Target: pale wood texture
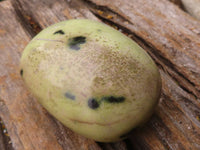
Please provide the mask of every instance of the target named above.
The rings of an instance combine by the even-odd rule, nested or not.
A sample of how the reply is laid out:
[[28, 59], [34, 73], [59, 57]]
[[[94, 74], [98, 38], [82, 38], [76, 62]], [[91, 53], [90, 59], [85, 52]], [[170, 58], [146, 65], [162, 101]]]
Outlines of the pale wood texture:
[[[167, 0], [153, 0], [155, 1], [144, 0], [60, 0], [55, 1], [49, 0], [15, 0], [11, 1], [7, 0], [0, 3], [0, 105], [0, 116], [5, 123], [12, 141], [14, 149], [19, 150], [30, 150], [34, 149], [39, 150], [54, 150], [89, 149], [98, 150], [102, 149], [109, 150], [124, 150], [128, 149], [145, 150], [196, 150], [200, 149], [200, 23], [172, 3]], [[105, 22], [118, 29], [134, 40], [148, 52], [158, 65], [162, 78], [162, 93], [160, 102], [154, 114], [148, 123], [141, 128], [135, 130], [127, 140], [115, 143], [107, 143], [109, 144], [97, 143], [80, 136], [74, 133], [62, 125], [47, 113], [27, 90], [22, 81], [19, 74], [19, 62], [21, 54], [24, 48], [33, 36], [37, 34], [40, 30], [54, 23], [64, 20], [73, 18], [88, 18]]]

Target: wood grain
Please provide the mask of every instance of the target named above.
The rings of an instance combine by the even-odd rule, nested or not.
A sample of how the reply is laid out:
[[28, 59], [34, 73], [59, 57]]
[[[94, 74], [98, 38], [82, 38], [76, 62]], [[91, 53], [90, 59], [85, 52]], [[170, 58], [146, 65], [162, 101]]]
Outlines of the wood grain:
[[0, 148], [1, 150], [5, 150], [5, 144], [3, 136], [3, 130], [1, 126], [1, 123], [0, 126]]
[[[196, 150], [200, 149], [200, 61], [200, 23], [172, 3], [167, 0], [156, 0], [152, 1], [142, 0], [112, 0], [108, 1], [104, 0], [59, 0], [55, 1], [47, 0], [20, 0], [10, 1], [0, 2], [0, 20], [5, 20], [0, 22], [0, 115], [4, 121], [7, 127], [13, 143], [13, 147], [18, 150], [28, 149], [92, 149], [96, 150], [101, 149], [110, 150], [117, 149], [158, 150]], [[60, 21], [73, 18], [87, 18], [104, 22], [118, 29], [134, 40], [149, 53], [158, 65], [162, 78], [162, 93], [160, 102], [154, 114], [147, 124], [140, 128], [134, 130], [131, 135], [127, 140], [121, 142], [104, 144], [105, 143], [96, 143], [74, 133], [65, 127], [48, 114], [37, 102], [27, 90], [19, 76], [19, 70], [18, 66], [21, 53], [28, 42], [35, 35], [42, 29], [50, 25]]]

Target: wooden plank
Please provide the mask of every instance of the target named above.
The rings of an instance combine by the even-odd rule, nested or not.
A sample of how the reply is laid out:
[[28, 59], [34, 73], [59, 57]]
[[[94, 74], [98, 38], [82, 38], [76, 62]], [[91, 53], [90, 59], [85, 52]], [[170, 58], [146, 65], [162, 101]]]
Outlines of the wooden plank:
[[[144, 1], [146, 0], [119, 0], [115, 1], [95, 0], [76, 0], [70, 1], [58, 0], [55, 2], [48, 0], [17, 0], [12, 2], [16, 13], [15, 18], [17, 18], [15, 24], [19, 25], [26, 34], [20, 34], [22, 42], [28, 35], [28, 42], [32, 36], [36, 34], [39, 30], [59, 21], [74, 18], [87, 18], [104, 21], [113, 25], [135, 40], [149, 53], [159, 66], [162, 78], [163, 92], [160, 103], [151, 119], [144, 127], [133, 132], [130, 138], [123, 142], [112, 144], [104, 144], [100, 143], [101, 148], [110, 150], [113, 149], [149, 149], [154, 150], [163, 149], [178, 150], [187, 149], [196, 150], [200, 149], [200, 123], [199, 119], [200, 115], [200, 97], [199, 93], [200, 77], [200, 53], [199, 49], [200, 23], [166, 0]], [[73, 133], [71, 131], [66, 137], [66, 133], [62, 134], [65, 138], [60, 138], [60, 131], [65, 130], [63, 126], [49, 116], [35, 101], [29, 93], [29, 101], [38, 110], [43, 110], [39, 112], [47, 117], [39, 120], [41, 124], [47, 119], [46, 125], [54, 129], [52, 135], [55, 136], [57, 141], [64, 139], [59, 144], [64, 149], [66, 142]], [[19, 56], [25, 45], [17, 43], [12, 52], [15, 52], [17, 48], [20, 52], [18, 54], [14, 53], [17, 57], [4, 52], [6, 58], [13, 57], [9, 63], [16, 62], [15, 59], [19, 60]], [[3, 101], [4, 112], [10, 114], [11, 118], [13, 114], [12, 110], [15, 104], [20, 105], [19, 103], [14, 103], [11, 108], [11, 101], [1, 97]], [[5, 76], [0, 77], [5, 87], [11, 88], [5, 92], [8, 93], [13, 90], [10, 85], [10, 74], [8, 80]], [[75, 144], [77, 140], [73, 135], [70, 141], [75, 145], [74, 150], [83, 142]], [[19, 87], [27, 92], [24, 88], [22, 83], [17, 82], [15, 77], [12, 81], [15, 81]], [[8, 125], [13, 124], [18, 125], [19, 121], [11, 123], [12, 119], [6, 119]], [[100, 148], [91, 141], [94, 150]], [[14, 40], [5, 43], [11, 47]], [[31, 113], [37, 116], [35, 111], [26, 111], [26, 113]], [[14, 143], [24, 143], [23, 138], [22, 140]], [[0, 69], [7, 75], [7, 71]], [[4, 115], [4, 118], [9, 117], [9, 115]], [[41, 140], [46, 138], [45, 136], [40, 138]], [[33, 118], [33, 122], [38, 120]], [[17, 39], [16, 35], [11, 35], [13, 36]], [[9, 109], [6, 105], [10, 105]], [[6, 28], [9, 24], [3, 27]], [[17, 71], [12, 74], [17, 74]], [[19, 134], [15, 135], [24, 136]]]
[[[3, 130], [0, 122], [0, 149], [3, 150], [7, 150], [5, 148], [5, 144], [3, 136]], [[1, 122], [1, 118], [0, 120]]]
[[98, 145], [93, 141], [82, 137], [74, 133], [68, 129], [63, 127], [60, 123], [55, 120], [39, 105], [33, 97], [27, 90], [24, 86], [23, 82], [20, 77], [19, 72], [19, 61], [21, 53], [27, 44], [31, 37], [24, 29], [19, 22], [19, 18], [16, 14], [14, 9], [9, 1], [5, 1], [0, 4], [0, 35], [0, 55], [0, 94], [1, 98], [0, 105], [0, 115], [5, 122], [7, 127], [8, 131], [13, 143], [13, 147], [17, 150], [31, 150], [40, 149], [45, 150], [78, 149], [88, 149], [92, 150], [100, 149]]
[[18, 9], [20, 14], [27, 19], [27, 17], [30, 17], [37, 22], [38, 25], [42, 28], [44, 28], [52, 24], [69, 19], [82, 18], [89, 18], [94, 20], [98, 20], [87, 8], [81, 1], [73, 1], [69, 0], [69, 3], [68, 3], [64, 0], [59, 0], [55, 2], [50, 0], [44, 0], [38, 1], [40, 0], [32, 1], [34, 0], [29, 1], [23, 0], [17, 0], [13, 2], [16, 9]]

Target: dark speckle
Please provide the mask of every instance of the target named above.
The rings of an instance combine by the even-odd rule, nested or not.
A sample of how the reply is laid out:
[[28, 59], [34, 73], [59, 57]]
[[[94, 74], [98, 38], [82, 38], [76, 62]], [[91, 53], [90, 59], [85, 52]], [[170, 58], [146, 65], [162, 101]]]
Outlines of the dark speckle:
[[101, 32], [101, 29], [97, 29], [98, 32]]
[[66, 92], [65, 95], [65, 97], [71, 99], [71, 100], [75, 100], [75, 96], [68, 92]]
[[99, 105], [97, 101], [95, 100], [97, 99], [92, 98], [88, 100], [88, 105], [91, 109], [95, 109], [99, 107]]
[[20, 70], [20, 75], [23, 76], [23, 69]]
[[64, 70], [64, 67], [60, 66], [60, 70]]
[[71, 45], [70, 48], [74, 50], [80, 50], [80, 47], [76, 45]]
[[85, 43], [86, 41], [86, 37], [82, 36], [76, 36], [78, 37], [71, 38], [68, 40], [68, 44], [70, 48], [71, 49], [76, 50], [80, 50], [80, 45]]
[[103, 97], [102, 100], [110, 103], [119, 103], [124, 102], [125, 98], [121, 96], [122, 97], [118, 97], [111, 96], [107, 97]]
[[56, 34], [63, 34], [61, 35], [65, 34], [63, 30], [59, 30], [53, 33]]

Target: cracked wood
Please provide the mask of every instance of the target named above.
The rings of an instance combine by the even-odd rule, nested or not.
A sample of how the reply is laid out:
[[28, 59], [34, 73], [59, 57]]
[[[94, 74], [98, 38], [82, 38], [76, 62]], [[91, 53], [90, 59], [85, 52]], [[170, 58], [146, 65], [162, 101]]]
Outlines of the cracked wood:
[[[157, 150], [164, 149], [177, 150], [188, 149], [195, 150], [200, 149], [200, 99], [200, 42], [199, 38], [200, 34], [200, 23], [188, 15], [172, 3], [166, 0], [160, 0], [150, 1], [142, 0], [138, 1], [134, 0], [113, 0], [109, 1], [101, 0], [59, 0], [55, 1], [47, 0], [20, 0], [10, 1], [0, 2], [0, 10], [1, 14], [0, 19], [5, 21], [0, 22], [0, 41], [1, 52], [0, 59], [0, 98], [3, 102], [0, 101], [0, 114], [6, 125], [15, 149], [23, 150], [24, 149], [109, 149], [146, 149]], [[162, 78], [163, 91], [159, 105], [154, 114], [149, 122], [139, 129], [136, 129], [127, 140], [121, 142], [105, 144], [101, 143], [100, 144], [77, 135], [66, 128], [53, 118], [40, 106], [26, 89], [19, 77], [19, 70], [18, 66], [21, 53], [28, 41], [42, 29], [54, 23], [73, 18], [88, 18], [101, 21], [106, 22], [119, 28], [130, 36], [149, 53], [156, 62], [159, 67]]]

